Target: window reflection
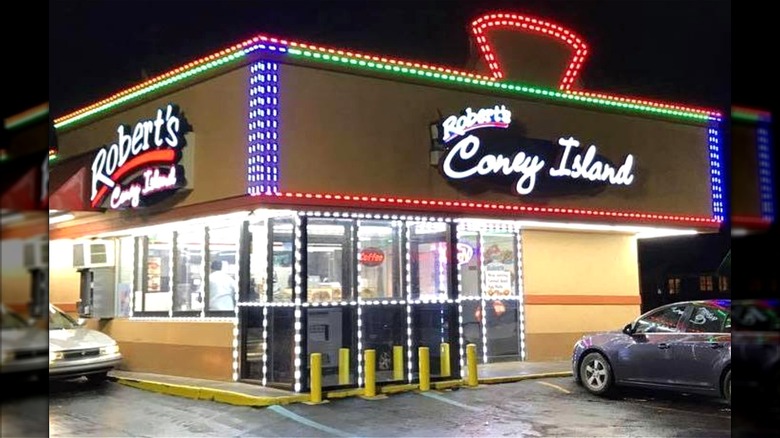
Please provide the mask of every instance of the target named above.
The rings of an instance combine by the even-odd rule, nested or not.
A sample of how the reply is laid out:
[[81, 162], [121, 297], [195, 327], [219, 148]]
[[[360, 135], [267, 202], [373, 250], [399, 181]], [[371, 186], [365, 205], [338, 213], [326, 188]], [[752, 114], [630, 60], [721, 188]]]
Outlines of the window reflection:
[[177, 259], [175, 275], [174, 311], [198, 311], [203, 308], [204, 280], [205, 256], [204, 258], [205, 232], [204, 227], [194, 227], [177, 233]]
[[401, 271], [400, 240], [400, 226], [396, 223], [389, 221], [359, 221], [358, 236], [360, 247], [358, 262], [360, 266], [358, 280], [360, 298], [367, 299], [401, 298], [402, 294], [400, 283]]
[[352, 227], [352, 221], [333, 219], [309, 219], [307, 227], [307, 289], [309, 302], [336, 301], [350, 299], [350, 281], [353, 264], [351, 239]]
[[410, 251], [409, 255], [412, 281], [412, 299], [446, 298], [449, 294], [448, 267], [448, 225], [444, 223], [411, 223], [409, 227], [410, 233], [409, 241], [410, 245]]
[[158, 233], [148, 235], [146, 245], [145, 270], [146, 274], [145, 283], [145, 291], [143, 299], [143, 311], [147, 311], [158, 312], [162, 311], [169, 312], [171, 304], [171, 284], [173, 233]]
[[676, 332], [678, 323], [685, 312], [685, 305], [681, 306], [674, 306], [664, 309], [659, 310], [637, 321], [635, 329], [635, 333], [667, 333]]
[[272, 275], [271, 279], [272, 287], [272, 297], [274, 302], [291, 302], [293, 299], [293, 284], [294, 224], [292, 218], [274, 218], [269, 220], [272, 231]]
[[207, 309], [211, 311], [234, 311], [238, 290], [238, 256], [239, 226], [232, 226], [224, 228], [209, 228], [208, 233], [209, 262], [208, 279], [208, 305]]

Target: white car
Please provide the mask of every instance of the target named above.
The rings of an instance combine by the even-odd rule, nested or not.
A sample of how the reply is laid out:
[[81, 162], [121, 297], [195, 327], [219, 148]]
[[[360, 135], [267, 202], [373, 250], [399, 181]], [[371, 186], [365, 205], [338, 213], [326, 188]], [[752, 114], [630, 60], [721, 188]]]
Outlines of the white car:
[[45, 381], [47, 367], [48, 345], [48, 333], [44, 329], [37, 327], [6, 307], [0, 304], [0, 318], [2, 336], [0, 340], [0, 349], [2, 353], [2, 358], [0, 362], [0, 371], [3, 377], [10, 376], [37, 376], [39, 380]]
[[90, 329], [85, 327], [57, 307], [50, 305], [49, 320], [49, 379], [70, 379], [85, 376], [91, 381], [99, 382], [105, 380], [107, 373], [121, 363], [122, 357], [117, 344], [111, 337], [96, 330]]

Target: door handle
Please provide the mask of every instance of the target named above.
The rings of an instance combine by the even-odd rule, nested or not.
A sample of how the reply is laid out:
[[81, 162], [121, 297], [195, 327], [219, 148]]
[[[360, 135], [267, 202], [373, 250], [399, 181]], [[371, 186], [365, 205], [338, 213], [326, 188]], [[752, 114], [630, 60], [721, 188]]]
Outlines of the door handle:
[[709, 348], [718, 349], [723, 347], [723, 344], [715, 342], [710, 342], [707, 344], [711, 347]]
[[671, 346], [667, 343], [659, 343], [658, 346], [659, 349], [669, 349], [670, 347]]

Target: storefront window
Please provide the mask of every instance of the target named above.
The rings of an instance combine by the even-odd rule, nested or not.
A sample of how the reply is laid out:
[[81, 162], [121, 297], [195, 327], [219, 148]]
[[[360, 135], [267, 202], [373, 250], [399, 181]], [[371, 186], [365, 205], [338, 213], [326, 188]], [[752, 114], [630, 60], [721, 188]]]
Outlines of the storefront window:
[[268, 246], [269, 238], [268, 219], [261, 219], [249, 223], [249, 231], [251, 236], [250, 259], [250, 281], [248, 295], [241, 301], [258, 302], [266, 302], [268, 298], [267, 291], [268, 265]]
[[293, 278], [294, 240], [294, 223], [292, 218], [271, 218], [269, 222], [271, 230], [272, 247], [271, 274], [271, 284], [272, 300], [275, 302], [291, 302], [293, 299], [294, 276]]
[[208, 228], [209, 269], [207, 280], [208, 289], [207, 290], [208, 304], [207, 311], [234, 311], [238, 292], [238, 251], [240, 226], [234, 225], [223, 228]]
[[457, 245], [458, 253], [458, 261], [461, 273], [461, 296], [479, 296], [481, 292], [480, 265], [480, 257], [479, 236], [477, 232], [465, 232], [460, 234]]
[[448, 298], [449, 294], [449, 283], [448, 274], [449, 270], [448, 255], [448, 225], [444, 223], [409, 223], [409, 236], [410, 252], [408, 256], [410, 260], [412, 299]]
[[401, 276], [400, 225], [390, 221], [359, 221], [358, 226], [359, 251], [358, 258], [359, 269], [358, 278], [358, 286], [359, 296], [364, 299], [386, 299], [399, 298], [403, 297], [400, 280]]
[[146, 312], [168, 312], [171, 307], [171, 285], [173, 241], [173, 232], [161, 232], [147, 236], [145, 248], [145, 286], [142, 309]]
[[117, 310], [120, 317], [126, 317], [130, 316], [130, 310], [135, 283], [135, 237], [128, 236], [117, 239], [116, 241], [119, 248], [119, 257], [117, 261], [117, 298], [118, 306]]
[[173, 312], [182, 311], [200, 311], [203, 307], [205, 268], [205, 227], [193, 227], [176, 233], [176, 266], [174, 278], [175, 283]]
[[309, 302], [336, 301], [347, 300], [351, 298], [351, 278], [354, 261], [352, 254], [352, 235], [353, 221], [349, 220], [329, 219], [309, 219], [307, 227], [307, 288]]

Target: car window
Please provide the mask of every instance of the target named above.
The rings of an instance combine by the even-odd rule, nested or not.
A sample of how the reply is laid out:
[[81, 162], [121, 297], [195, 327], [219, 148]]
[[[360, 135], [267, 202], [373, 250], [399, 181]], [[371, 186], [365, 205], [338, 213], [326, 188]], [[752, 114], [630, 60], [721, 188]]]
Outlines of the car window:
[[686, 328], [686, 332], [703, 333], [719, 333], [726, 332], [726, 322], [730, 326], [730, 319], [728, 311], [707, 305], [695, 305], [687, 321]]
[[685, 313], [686, 305], [677, 305], [660, 309], [641, 318], [636, 322], [634, 333], [665, 333], [676, 332], [678, 323]]
[[78, 328], [78, 324], [71, 318], [67, 315], [53, 308], [50, 308], [49, 319], [49, 330], [70, 329], [74, 329]]

